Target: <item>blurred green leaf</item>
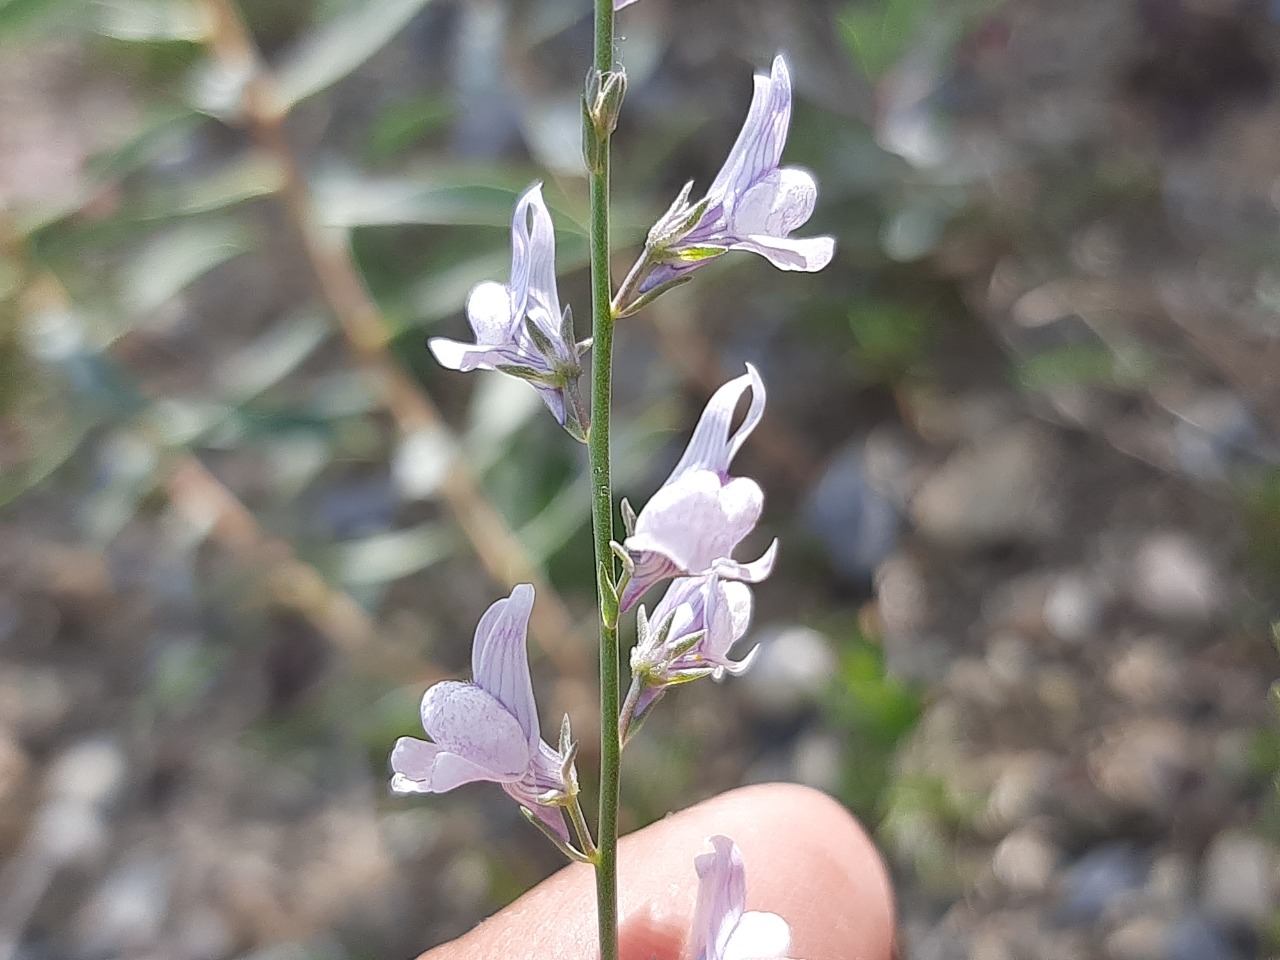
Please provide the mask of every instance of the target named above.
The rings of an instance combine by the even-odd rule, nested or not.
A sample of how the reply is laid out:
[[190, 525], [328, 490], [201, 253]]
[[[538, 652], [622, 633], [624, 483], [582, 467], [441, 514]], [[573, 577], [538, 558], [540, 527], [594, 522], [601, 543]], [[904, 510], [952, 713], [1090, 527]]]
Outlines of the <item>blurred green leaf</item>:
[[334, 174], [318, 177], [315, 183], [315, 197], [321, 220], [328, 225], [345, 228], [415, 224], [462, 226], [506, 226], [510, 224], [515, 199], [523, 186], [504, 182], [477, 183], [477, 171], [443, 171], [420, 176], [370, 179], [354, 174]]
[[126, 140], [109, 150], [95, 156], [86, 165], [87, 173], [96, 180], [116, 180], [181, 149], [204, 119], [185, 106], [166, 105], [149, 110]]
[[878, 80], [905, 52], [918, 26], [933, 6], [933, 0], [886, 0], [882, 3], [865, 4], [859, 3], [850, 5], [838, 15], [837, 24], [843, 40], [869, 77]]
[[340, 582], [350, 586], [359, 586], [385, 583], [422, 570], [452, 554], [458, 546], [458, 535], [450, 523], [430, 522], [409, 529], [380, 534], [343, 544], [337, 548], [333, 566]]
[[233, 402], [243, 402], [269, 389], [303, 363], [331, 335], [332, 325], [318, 315], [304, 312], [296, 314], [274, 324], [260, 337], [240, 350], [221, 366], [217, 378], [224, 395]]
[[131, 42], [170, 42], [177, 41], [197, 43], [203, 39], [207, 31], [205, 20], [196, 4], [179, 0], [93, 0], [90, 17], [94, 31], [108, 37]]
[[142, 216], [152, 218], [171, 218], [215, 212], [252, 199], [270, 195], [279, 190], [283, 182], [283, 171], [273, 159], [259, 151], [251, 151], [225, 164], [215, 171], [193, 175], [182, 181], [154, 191], [142, 203]]
[[202, 220], [172, 229], [154, 238], [129, 263], [123, 272], [123, 309], [132, 316], [150, 313], [166, 303], [189, 284], [217, 266], [255, 247], [253, 235], [240, 224], [227, 220]]
[[1150, 381], [1155, 371], [1155, 364], [1152, 358], [1135, 345], [1120, 352], [1102, 343], [1080, 343], [1067, 345], [1017, 360], [1018, 374], [1021, 384], [1030, 389], [1043, 389], [1058, 386], [1090, 386], [1117, 387], [1136, 386]]
[[856, 304], [848, 313], [849, 327], [857, 343], [856, 358], [859, 367], [876, 380], [893, 382], [911, 370], [923, 357], [928, 344], [929, 328], [926, 316], [919, 308], [905, 304], [878, 300]]
[[371, 160], [376, 163], [384, 163], [394, 158], [427, 135], [447, 124], [453, 117], [455, 112], [452, 103], [437, 95], [427, 95], [389, 104], [383, 108], [374, 121], [370, 136], [368, 151]]
[[431, 0], [366, 0], [314, 30], [285, 55], [275, 72], [275, 85], [280, 107], [287, 110], [303, 100], [327, 88], [356, 69], [394, 37]]
[[46, 18], [51, 19], [57, 14], [62, 19], [68, 19], [65, 9], [71, 7], [79, 0], [0, 0], [0, 38], [38, 24]]

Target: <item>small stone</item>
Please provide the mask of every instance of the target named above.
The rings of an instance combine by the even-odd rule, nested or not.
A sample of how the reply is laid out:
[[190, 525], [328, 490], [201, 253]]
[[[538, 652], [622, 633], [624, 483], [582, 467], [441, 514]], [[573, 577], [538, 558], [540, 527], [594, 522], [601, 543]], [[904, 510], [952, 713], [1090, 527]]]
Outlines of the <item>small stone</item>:
[[896, 544], [900, 521], [898, 507], [889, 496], [870, 482], [862, 441], [848, 445], [831, 460], [818, 482], [810, 492], [802, 509], [805, 526], [825, 544], [833, 566], [840, 573], [856, 582], [868, 583], [877, 568], [892, 552]]
[[992, 637], [987, 644], [986, 664], [992, 675], [997, 681], [1011, 687], [1024, 685], [1031, 675], [1035, 660], [1031, 646], [1025, 638], [1017, 633], [1001, 632]]
[[113, 740], [103, 738], [86, 740], [67, 749], [52, 764], [45, 776], [45, 790], [51, 797], [104, 807], [114, 802], [124, 784], [128, 769], [123, 749]]
[[1164, 960], [1167, 936], [1167, 924], [1159, 918], [1149, 915], [1141, 915], [1130, 920], [1107, 936], [1104, 946], [1108, 960]]
[[1273, 914], [1277, 906], [1273, 887], [1272, 864], [1276, 861], [1277, 851], [1272, 845], [1258, 837], [1241, 831], [1227, 830], [1219, 834], [1208, 848], [1203, 861], [1201, 903], [1208, 916], [1228, 921], [1242, 921], [1258, 926]]
[[1026, 820], [1037, 812], [1051, 784], [1055, 762], [1051, 755], [1037, 751], [1029, 751], [1004, 757], [992, 758], [999, 771], [987, 798], [983, 821], [991, 827], [997, 829]]
[[1047, 431], [1029, 424], [1019, 424], [997, 430], [957, 452], [925, 480], [910, 506], [910, 516], [922, 534], [942, 543], [961, 548], [979, 548], [1010, 543], [1039, 542], [1057, 531], [1061, 512], [1053, 491], [1059, 453]]
[[1146, 892], [1152, 901], [1181, 908], [1192, 898], [1192, 892], [1195, 881], [1195, 871], [1185, 855], [1174, 853], [1170, 853], [1157, 858], [1153, 864], [1147, 883]]
[[1118, 695], [1138, 706], [1153, 706], [1168, 702], [1174, 695], [1178, 686], [1178, 670], [1167, 647], [1157, 639], [1146, 639], [1135, 642], [1122, 652], [1108, 671], [1107, 680], [1108, 687]]
[[759, 648], [751, 669], [743, 675], [740, 688], [748, 705], [757, 715], [777, 720], [794, 718], [811, 705], [827, 690], [837, 670], [837, 658], [829, 640], [819, 632], [803, 625], [790, 625], [761, 631], [757, 636]]
[[1101, 585], [1093, 578], [1082, 572], [1072, 572], [1060, 576], [1050, 584], [1043, 604], [1043, 620], [1050, 633], [1062, 640], [1072, 643], [1079, 643], [1096, 637], [1101, 626], [1107, 598]]
[[839, 738], [828, 732], [810, 730], [803, 734], [795, 745], [793, 756], [793, 776], [795, 781], [829, 793], [835, 791], [839, 786], [843, 762], [843, 751]]
[[1149, 537], [1138, 549], [1133, 562], [1133, 591], [1136, 604], [1149, 613], [1168, 621], [1197, 623], [1207, 621], [1220, 605], [1223, 589], [1218, 574], [1206, 559], [1200, 546], [1183, 533], [1168, 532]]
[[77, 917], [77, 930], [82, 953], [92, 956], [136, 955], [155, 945], [168, 909], [170, 889], [175, 871], [174, 866], [168, 859], [148, 851], [134, 851], [104, 879], [101, 885]]
[[1106, 796], [1125, 807], [1161, 815], [1170, 808], [1180, 781], [1195, 763], [1190, 737], [1185, 727], [1173, 720], [1164, 718], [1142, 718], [1119, 724], [1106, 732], [1101, 743], [1089, 754], [1089, 768], [1095, 783]]
[[888, 672], [898, 678], [913, 682], [929, 683], [939, 681], [946, 673], [953, 652], [946, 640], [932, 629], [932, 605], [927, 582], [918, 562], [907, 554], [898, 552], [879, 567], [875, 580], [878, 613]]
[[1061, 920], [1068, 924], [1086, 926], [1094, 924], [1123, 897], [1140, 888], [1145, 880], [1148, 868], [1143, 855], [1131, 844], [1113, 842], [1094, 847], [1067, 868], [1060, 878], [1060, 900], [1058, 912]]
[[1247, 960], [1245, 954], [1235, 948], [1216, 925], [1200, 914], [1188, 914], [1180, 917], [1172, 923], [1168, 930], [1164, 960]]
[[1060, 854], [1056, 846], [1039, 831], [1033, 828], [1024, 828], [1012, 832], [1001, 841], [994, 852], [992, 859], [992, 869], [995, 876], [1011, 893], [1021, 895], [1035, 895], [1046, 889], [1054, 873]]

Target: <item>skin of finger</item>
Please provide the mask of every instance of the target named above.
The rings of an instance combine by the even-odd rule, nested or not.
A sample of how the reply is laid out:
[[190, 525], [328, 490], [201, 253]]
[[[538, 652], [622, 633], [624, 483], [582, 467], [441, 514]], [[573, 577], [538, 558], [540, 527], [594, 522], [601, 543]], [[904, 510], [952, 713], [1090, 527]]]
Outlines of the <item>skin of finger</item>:
[[[788, 921], [793, 933], [791, 956], [808, 960], [890, 960], [894, 925], [891, 885], [884, 867], [866, 832], [842, 806], [822, 793], [794, 784], [765, 784], [731, 791], [671, 816], [622, 839], [619, 846], [620, 960], [682, 960], [697, 890], [693, 857], [710, 849], [706, 838], [721, 833], [739, 843], [747, 868], [747, 909], [775, 912]], [[565, 868], [460, 939], [426, 953], [420, 960], [591, 960], [598, 956], [592, 868], [575, 864]]]

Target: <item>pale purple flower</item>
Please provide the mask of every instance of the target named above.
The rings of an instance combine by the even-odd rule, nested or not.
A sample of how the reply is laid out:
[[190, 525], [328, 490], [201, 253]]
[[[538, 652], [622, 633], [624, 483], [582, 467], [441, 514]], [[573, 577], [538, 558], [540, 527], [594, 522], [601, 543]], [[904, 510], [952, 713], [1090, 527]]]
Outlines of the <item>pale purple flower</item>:
[[[779, 54], [773, 61], [771, 74], [754, 76], [754, 94], [746, 121], [720, 172], [699, 204], [688, 203], [690, 183], [649, 236], [649, 249], [661, 261], [638, 287], [641, 294], [675, 279], [704, 262], [729, 250], [747, 250], [761, 255], [781, 270], [814, 272], [823, 268], [831, 261], [835, 246], [833, 237], [791, 238], [790, 234], [809, 220], [816, 204], [817, 186], [812, 174], [798, 167], [779, 167], [790, 124], [792, 104], [791, 79], [785, 59]], [[692, 226], [687, 222], [702, 203], [706, 207]]]
[[637, 0], [614, 0], [613, 5], [615, 12], [622, 9], [627, 6], [636, 1]]
[[723, 836], [714, 836], [709, 839], [715, 852], [696, 856], [694, 863], [700, 881], [692, 928], [691, 953], [694, 960], [775, 960], [786, 957], [791, 945], [791, 935], [788, 923], [776, 914], [746, 910], [746, 872], [740, 850], [733, 841]]
[[527, 657], [527, 628], [534, 601], [532, 585], [516, 585], [510, 597], [493, 603], [477, 624], [472, 653], [473, 682], [442, 681], [427, 689], [421, 704], [422, 725], [432, 742], [402, 736], [391, 753], [391, 789], [399, 794], [441, 793], [473, 781], [493, 781], [564, 840], [569, 840], [562, 809], [541, 801], [565, 795], [569, 788], [564, 775], [564, 759], [542, 740]]
[[[746, 364], [748, 373], [720, 387], [708, 402], [685, 451], [669, 477], [636, 517], [634, 527], [622, 544], [630, 560], [630, 577], [620, 599], [623, 610], [629, 609], [650, 586], [668, 577], [717, 575], [754, 584], [770, 574], [776, 555], [776, 539], [758, 560], [743, 564], [732, 559], [732, 552], [754, 528], [763, 510], [763, 491], [753, 479], [730, 477], [727, 471], [734, 456], [762, 418], [766, 399], [764, 385], [754, 366]], [[730, 425], [739, 399], [748, 388], [753, 396], [742, 424], [730, 435]]]
[[754, 656], [754, 650], [740, 661], [729, 659], [729, 651], [745, 633], [750, 623], [753, 605], [751, 590], [746, 584], [712, 575], [674, 580], [650, 615], [640, 606], [639, 639], [630, 656], [632, 674], [643, 686], [634, 710], [634, 717], [640, 717], [666, 687], [708, 676], [718, 681], [727, 674], [737, 675], [746, 670]]
[[554, 231], [551, 216], [542, 198], [541, 184], [535, 183], [517, 199], [512, 222], [512, 261], [510, 281], [506, 285], [492, 281], [480, 282], [468, 295], [466, 315], [475, 335], [475, 345], [437, 337], [429, 341], [430, 348], [442, 366], [461, 371], [480, 369], [501, 371], [531, 382], [557, 421], [581, 440], [585, 434], [585, 414], [578, 399], [577, 382], [582, 372], [578, 346], [574, 339], [570, 314], [561, 310], [556, 282]]

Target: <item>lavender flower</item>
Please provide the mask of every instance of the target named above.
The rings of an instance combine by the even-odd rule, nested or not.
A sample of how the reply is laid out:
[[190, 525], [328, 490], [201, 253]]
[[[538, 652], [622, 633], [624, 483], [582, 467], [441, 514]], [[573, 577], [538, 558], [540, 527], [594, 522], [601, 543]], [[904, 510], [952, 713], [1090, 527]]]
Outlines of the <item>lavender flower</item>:
[[634, 0], [614, 0], [613, 5], [615, 12], [622, 9], [636, 1]]
[[391, 753], [391, 789], [399, 794], [442, 793], [472, 781], [493, 781], [565, 841], [569, 840], [562, 810], [551, 802], [572, 793], [570, 763], [542, 740], [527, 658], [527, 626], [535, 598], [532, 585], [516, 585], [510, 597], [491, 604], [477, 625], [472, 653], [473, 682], [442, 681], [427, 689], [421, 704], [422, 725], [434, 743], [402, 736]]
[[556, 420], [578, 439], [585, 439], [587, 418], [577, 389], [581, 372], [580, 353], [573, 334], [570, 311], [561, 309], [556, 283], [554, 232], [551, 217], [542, 198], [541, 184], [535, 183], [520, 196], [515, 207], [512, 225], [512, 264], [509, 284], [488, 281], [476, 285], [467, 297], [466, 312], [477, 341], [473, 346], [444, 338], [432, 338], [428, 345], [442, 366], [461, 371], [480, 369], [501, 371], [531, 382]]
[[710, 837], [714, 852], [700, 855], [694, 860], [700, 883], [693, 921], [690, 955], [696, 960], [772, 960], [785, 957], [790, 948], [791, 935], [788, 924], [776, 914], [753, 911], [745, 912], [746, 892], [745, 866], [738, 846], [725, 836]]
[[[766, 398], [764, 384], [754, 366], [747, 364], [747, 374], [724, 384], [709, 400], [684, 453], [666, 481], [642, 509], [622, 546], [627, 556], [630, 577], [620, 599], [622, 609], [629, 609], [650, 586], [672, 576], [703, 576], [714, 573], [728, 579], [757, 583], [771, 572], [776, 554], [776, 540], [758, 560], [744, 564], [731, 559], [732, 550], [754, 529], [763, 509], [763, 491], [749, 478], [731, 478], [727, 471], [734, 456], [762, 418]], [[752, 390], [752, 399], [744, 421], [731, 436], [728, 430], [738, 401], [746, 389]]]
[[791, 78], [784, 57], [777, 55], [770, 76], [755, 75], [753, 100], [743, 127], [724, 164], [702, 201], [692, 204], [687, 200], [693, 183], [687, 184], [668, 212], [650, 232], [646, 254], [659, 263], [637, 287], [641, 294], [674, 280], [708, 260], [731, 250], [748, 250], [764, 257], [781, 270], [814, 272], [828, 265], [834, 253], [834, 239], [830, 236], [794, 239], [788, 235], [809, 220], [815, 207], [817, 186], [811, 174], [800, 168], [779, 166], [790, 123], [792, 102]]
[[633, 679], [642, 686], [627, 724], [634, 718], [640, 718], [667, 687], [707, 676], [719, 681], [726, 674], [739, 675], [749, 666], [755, 650], [739, 661], [729, 659], [729, 650], [745, 633], [752, 617], [753, 598], [749, 587], [744, 583], [724, 580], [715, 574], [701, 577], [675, 579], [649, 616], [641, 605], [638, 621], [638, 641], [630, 657]]

